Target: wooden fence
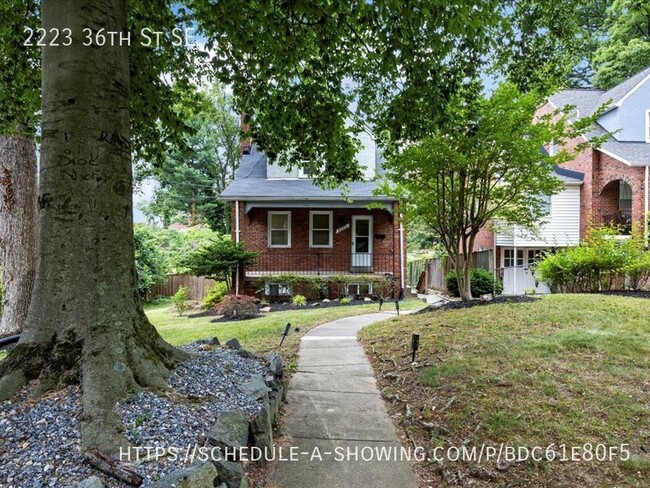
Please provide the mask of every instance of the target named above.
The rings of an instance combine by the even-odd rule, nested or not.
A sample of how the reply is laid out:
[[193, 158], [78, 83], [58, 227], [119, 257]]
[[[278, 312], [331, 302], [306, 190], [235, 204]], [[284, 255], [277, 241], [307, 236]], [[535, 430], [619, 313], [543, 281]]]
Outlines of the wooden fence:
[[215, 285], [215, 281], [210, 279], [188, 275], [169, 275], [164, 283], [161, 283], [154, 286], [149, 294], [149, 298], [164, 297], [169, 297], [174, 295], [182, 285], [188, 288], [188, 299], [198, 301], [203, 299], [208, 289]]
[[423, 293], [428, 289], [432, 289], [446, 291], [445, 277], [447, 270], [446, 264], [449, 260], [444, 260], [440, 258], [431, 259], [414, 261], [409, 263], [407, 273], [408, 284], [412, 287], [417, 288], [419, 293]]
[[[409, 285], [418, 289], [419, 293], [424, 293], [428, 289], [446, 291], [446, 285], [445, 276], [451, 269], [450, 259], [433, 258], [435, 259], [422, 260], [414, 261], [409, 263], [407, 276]], [[472, 258], [472, 266], [476, 268], [482, 268], [492, 272], [493, 266], [493, 257], [492, 250], [487, 250], [473, 253]]]

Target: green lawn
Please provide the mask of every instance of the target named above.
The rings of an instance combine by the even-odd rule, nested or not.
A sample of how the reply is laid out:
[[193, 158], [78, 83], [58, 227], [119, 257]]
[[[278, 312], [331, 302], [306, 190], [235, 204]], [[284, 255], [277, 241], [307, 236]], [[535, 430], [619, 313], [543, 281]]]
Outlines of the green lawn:
[[[171, 344], [178, 345], [216, 336], [223, 343], [234, 337], [247, 349], [262, 354], [275, 350], [281, 353], [290, 364], [294, 362], [300, 338], [306, 332], [317, 325], [343, 317], [378, 312], [378, 303], [365, 305], [322, 308], [307, 307], [303, 310], [298, 310], [269, 313], [260, 318], [245, 321], [222, 323], [211, 323], [212, 317], [188, 318], [187, 316], [179, 317], [169, 303], [145, 306], [145, 311], [162, 336]], [[409, 300], [400, 303], [400, 308], [404, 310], [425, 307], [421, 300]], [[282, 333], [287, 322], [292, 324], [291, 333], [284, 342], [281, 351], [279, 346]], [[384, 311], [395, 311], [394, 303], [384, 304]], [[299, 332], [295, 332], [295, 327], [300, 328]]]
[[[246, 349], [262, 354], [275, 350], [281, 352], [290, 363], [294, 360], [300, 337], [309, 329], [328, 321], [359, 314], [376, 313], [379, 305], [375, 303], [367, 305], [321, 309], [308, 307], [303, 310], [270, 313], [261, 318], [239, 322], [223, 323], [210, 323], [214, 317], [191, 318], [178, 316], [168, 301], [162, 303], [145, 305], [145, 311], [162, 336], [171, 344], [180, 345], [215, 336], [223, 343], [232, 338], [237, 338]], [[425, 305], [419, 300], [402, 301], [400, 307], [404, 310], [421, 308]], [[285, 326], [289, 322], [293, 325], [291, 333], [284, 343], [281, 351], [279, 351], [280, 338]], [[384, 304], [384, 311], [395, 311], [394, 303]], [[6, 352], [0, 350], [0, 360], [6, 358]], [[295, 327], [299, 328], [300, 332], [295, 332]]]
[[[650, 299], [596, 295], [550, 295], [532, 303], [495, 304], [404, 317], [369, 326], [361, 331], [362, 340], [370, 351], [386, 397], [393, 399], [393, 413], [404, 413], [406, 404], [411, 405], [415, 420], [407, 430], [416, 443], [426, 447], [495, 444], [504, 443], [515, 446], [582, 445], [586, 442], [611, 446], [629, 444], [630, 460], [606, 462], [524, 462], [499, 472], [492, 463], [484, 464], [496, 478], [491, 482], [472, 477], [475, 486], [598, 487], [621, 486], [650, 487]], [[409, 362], [410, 337], [415, 332], [420, 334], [419, 367], [411, 368]], [[439, 466], [422, 464], [423, 478], [432, 483], [441, 483]], [[445, 469], [458, 470], [465, 476], [477, 467], [467, 463], [448, 463]]]

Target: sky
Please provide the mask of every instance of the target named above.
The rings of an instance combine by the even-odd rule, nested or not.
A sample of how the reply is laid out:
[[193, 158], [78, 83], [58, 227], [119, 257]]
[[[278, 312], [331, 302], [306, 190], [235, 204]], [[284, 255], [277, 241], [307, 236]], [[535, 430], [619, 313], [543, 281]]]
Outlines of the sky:
[[145, 223], [146, 219], [142, 211], [138, 208], [140, 203], [145, 202], [151, 201], [153, 194], [155, 186], [154, 180], [147, 180], [143, 181], [137, 190], [134, 190], [133, 197], [133, 203], [134, 223]]

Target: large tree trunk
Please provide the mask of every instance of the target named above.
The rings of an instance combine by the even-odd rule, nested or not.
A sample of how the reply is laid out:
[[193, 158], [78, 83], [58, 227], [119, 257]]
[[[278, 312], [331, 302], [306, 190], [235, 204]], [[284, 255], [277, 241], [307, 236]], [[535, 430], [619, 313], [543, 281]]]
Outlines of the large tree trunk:
[[26, 320], [34, 279], [36, 255], [36, 167], [35, 144], [32, 138], [17, 136], [0, 136], [0, 240], [3, 290], [2, 299], [2, 318], [0, 322], [0, 337], [7, 336], [20, 333]]
[[8, 398], [28, 381], [38, 378], [41, 391], [77, 381], [83, 388], [82, 449], [99, 448], [113, 453], [127, 444], [118, 431], [122, 426], [114, 409], [116, 402], [138, 387], [165, 387], [170, 370], [184, 355], [162, 340], [143, 312], [136, 286], [132, 221], [132, 185], [129, 131], [129, 81], [128, 46], [83, 46], [83, 29], [126, 32], [125, 0], [42, 0], [43, 27], [47, 30], [70, 28], [75, 36], [72, 46], [43, 48], [43, 80], [42, 141], [38, 205], [37, 268], [31, 304], [21, 341], [0, 366], [0, 400]]

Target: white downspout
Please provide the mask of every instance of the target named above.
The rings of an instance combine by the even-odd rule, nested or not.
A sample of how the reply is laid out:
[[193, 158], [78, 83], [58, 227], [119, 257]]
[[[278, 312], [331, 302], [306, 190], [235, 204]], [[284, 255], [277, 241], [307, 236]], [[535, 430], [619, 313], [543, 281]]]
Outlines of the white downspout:
[[[493, 233], [493, 278], [496, 285], [497, 275], [497, 236], [496, 229]], [[493, 292], [494, 294], [494, 289]]]
[[[238, 199], [235, 203], [235, 241], [238, 245], [240, 242], [240, 211], [239, 202]], [[240, 270], [237, 268], [235, 284], [235, 289], [236, 295], [239, 295], [240, 285]]]
[[404, 229], [403, 224], [400, 217], [399, 235], [400, 233], [400, 281], [402, 290], [405, 290], [405, 276], [404, 253]]
[[650, 179], [648, 175], [650, 172], [650, 166], [646, 164], [645, 171], [645, 186], [644, 190], [645, 194], [644, 202], [643, 223], [643, 239], [646, 249], [648, 246], [648, 179]]

